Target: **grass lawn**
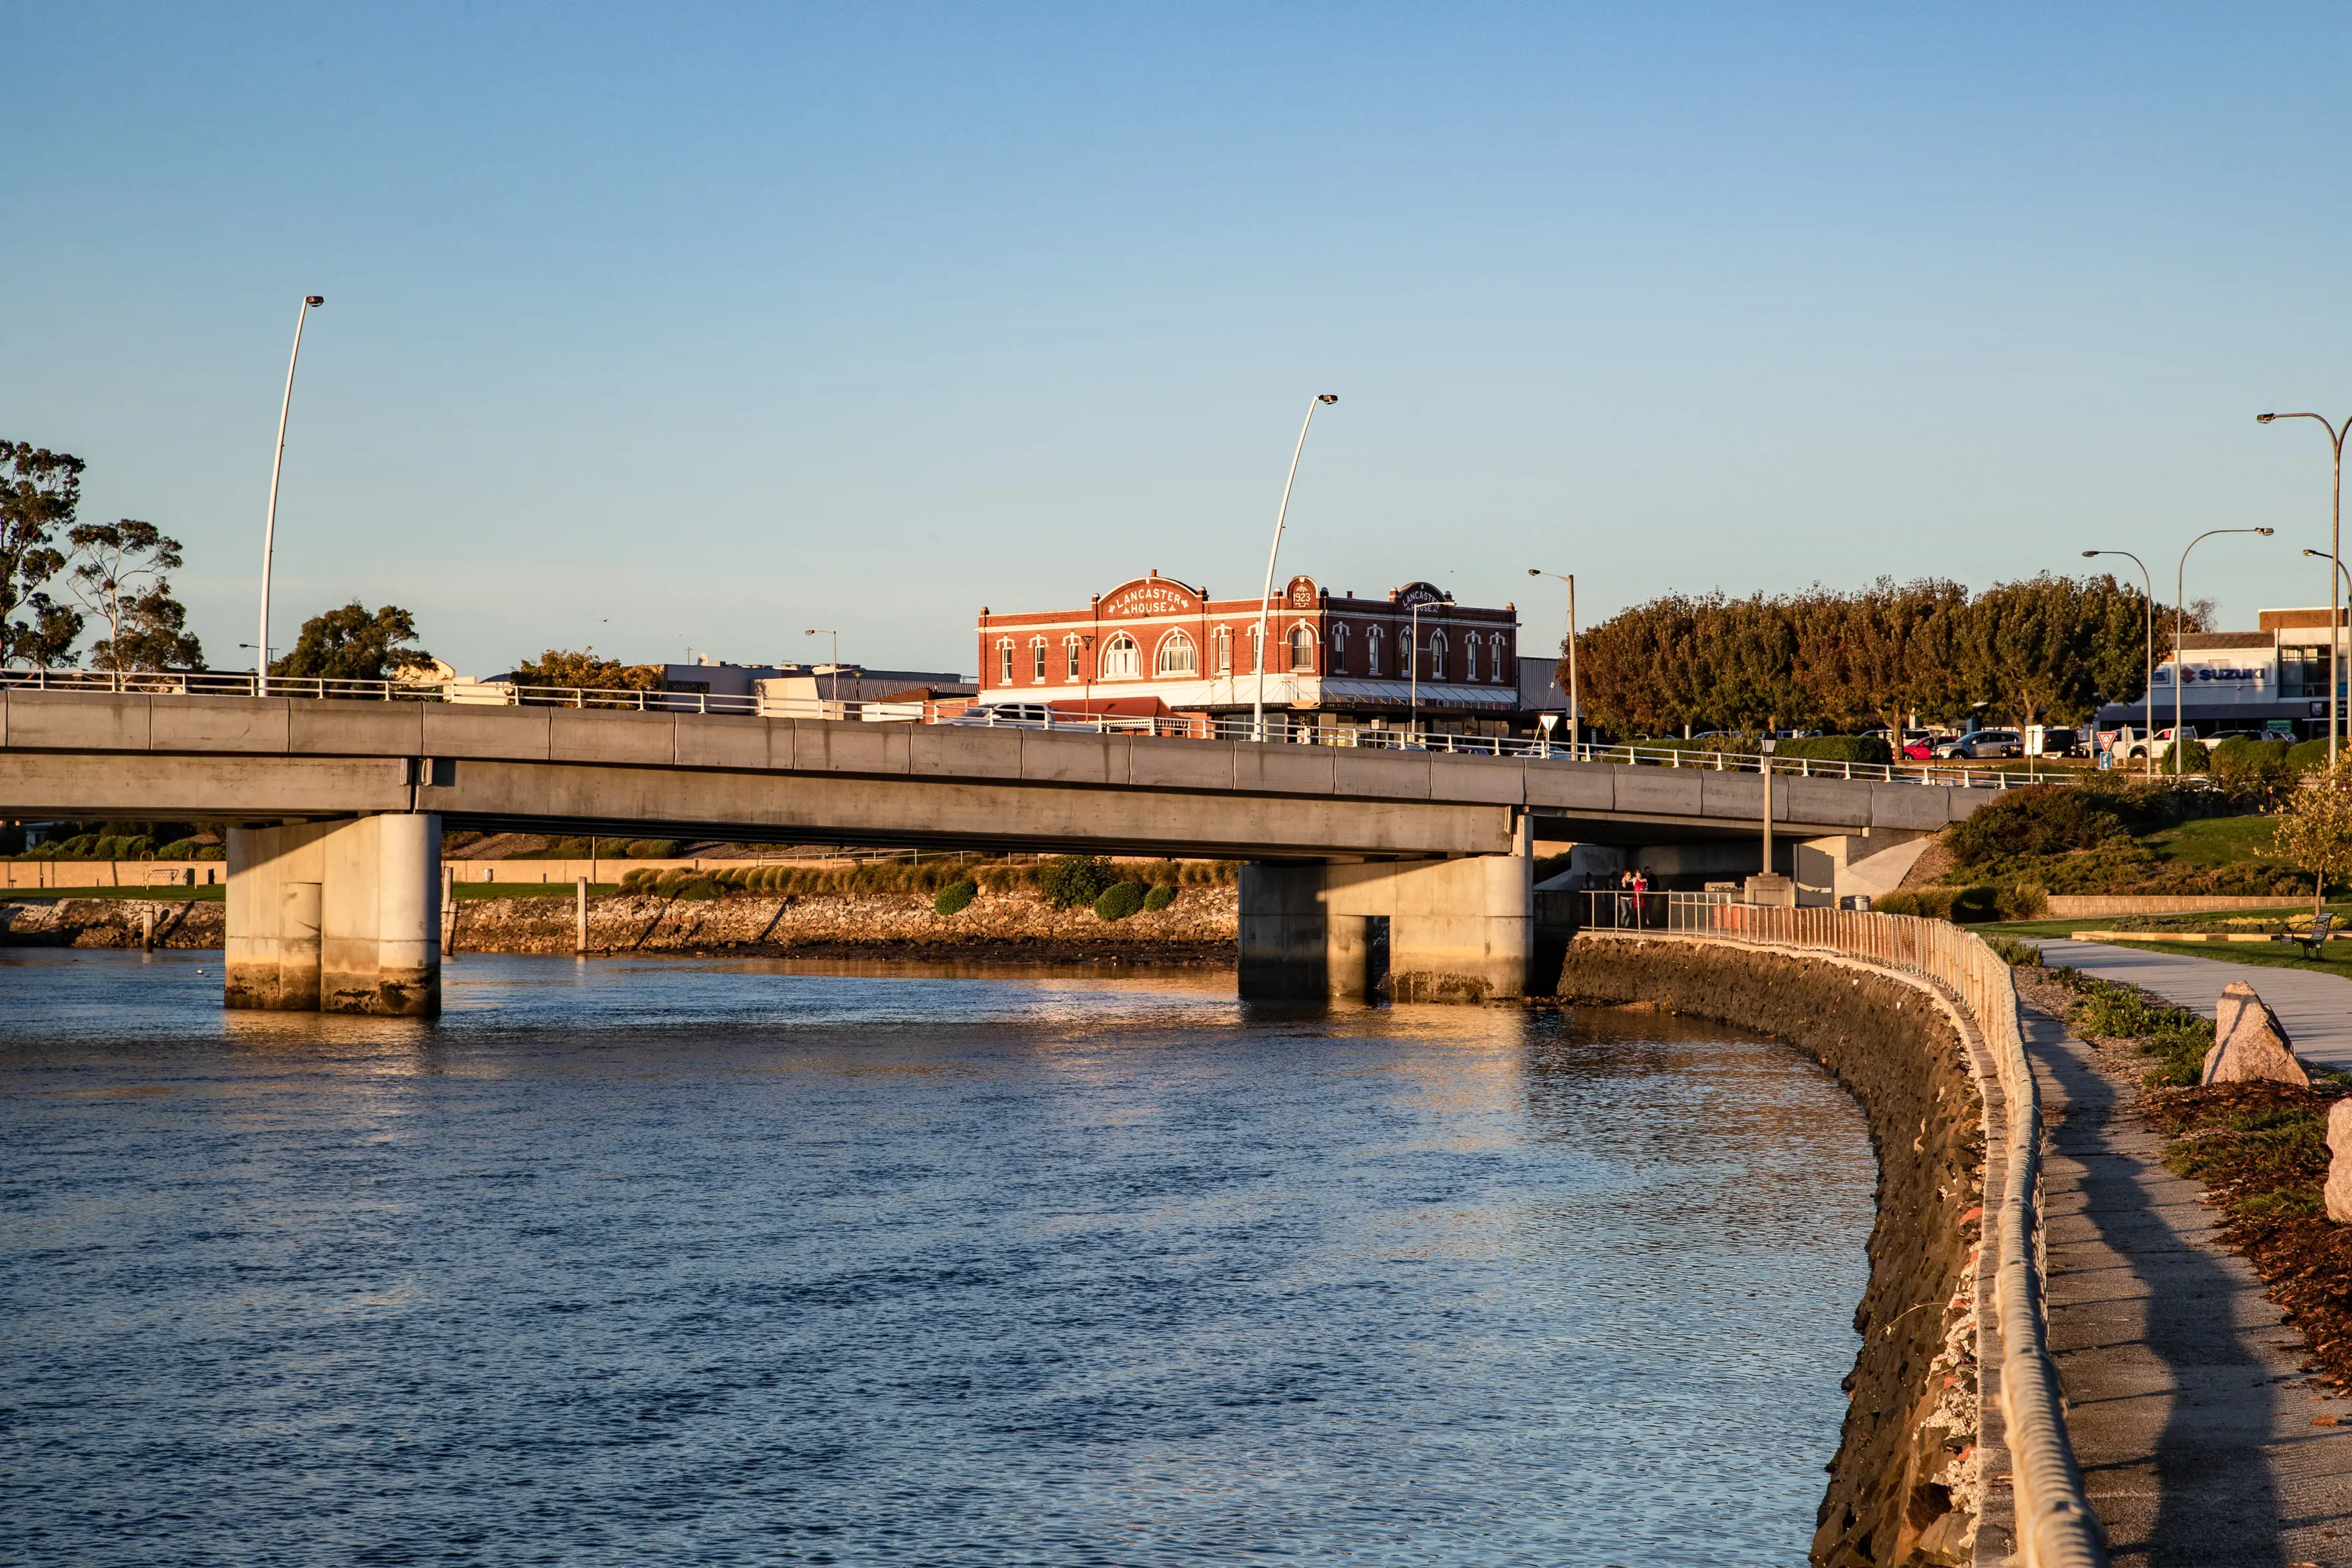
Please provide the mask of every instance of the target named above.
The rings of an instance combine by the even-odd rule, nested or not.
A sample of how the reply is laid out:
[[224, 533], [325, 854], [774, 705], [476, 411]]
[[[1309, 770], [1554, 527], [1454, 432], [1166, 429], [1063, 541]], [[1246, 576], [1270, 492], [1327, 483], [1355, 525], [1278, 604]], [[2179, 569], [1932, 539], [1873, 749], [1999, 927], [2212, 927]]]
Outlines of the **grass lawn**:
[[[2302, 949], [2286, 943], [2193, 943], [2108, 941], [2100, 946], [2130, 948], [2173, 956], [2189, 956], [2258, 967], [2301, 968], [2352, 978], [2352, 941], [2327, 944], [2325, 957], [2307, 957]], [[2074, 917], [2070, 919], [1992, 923], [1968, 927], [1984, 935], [2003, 935], [2024, 940], [2070, 936], [2077, 930], [2113, 929], [2112, 922], [2099, 917]], [[2352, 928], [2352, 905], [2331, 904], [2338, 928]], [[2263, 915], [2292, 915], [2299, 921], [2309, 918], [2305, 911], [2251, 910], [2243, 913]]]
[[[573, 882], [543, 883], [462, 883], [456, 884], [456, 895], [461, 901], [504, 898], [559, 897], [568, 899], [575, 897], [576, 888]], [[618, 894], [620, 886], [616, 883], [591, 883], [588, 891], [593, 898]]]
[[51, 887], [0, 891], [0, 900], [19, 902], [71, 899], [120, 898], [144, 901], [219, 901], [225, 898], [226, 883], [190, 887], [167, 885], [152, 887], [127, 886]]
[[2276, 820], [2269, 816], [2252, 815], [2194, 820], [2143, 837], [2138, 841], [2161, 859], [2181, 866], [2215, 867], [2253, 860], [2268, 851]]

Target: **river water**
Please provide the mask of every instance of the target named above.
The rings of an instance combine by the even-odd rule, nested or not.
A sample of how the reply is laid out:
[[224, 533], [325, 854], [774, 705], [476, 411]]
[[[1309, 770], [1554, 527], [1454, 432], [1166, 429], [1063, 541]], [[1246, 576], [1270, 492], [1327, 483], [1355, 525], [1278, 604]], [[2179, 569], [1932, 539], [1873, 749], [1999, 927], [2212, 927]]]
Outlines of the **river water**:
[[1875, 1178], [1861, 1113], [1808, 1057], [1723, 1027], [1632, 1012], [1459, 1008], [1268, 1009], [1236, 1003], [1230, 972], [1126, 978], [759, 963], [463, 957], [439, 1024], [223, 1013], [217, 955], [0, 951], [0, 1562], [30, 1563], [955, 1563], [1801, 1564], [1842, 1417]]

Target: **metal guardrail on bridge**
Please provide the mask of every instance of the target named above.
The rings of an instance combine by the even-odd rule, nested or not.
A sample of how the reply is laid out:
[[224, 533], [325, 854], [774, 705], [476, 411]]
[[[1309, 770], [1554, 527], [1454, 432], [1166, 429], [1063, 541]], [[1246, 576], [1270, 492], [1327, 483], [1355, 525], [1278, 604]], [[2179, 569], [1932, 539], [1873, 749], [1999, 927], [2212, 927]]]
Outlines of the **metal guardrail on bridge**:
[[[2104, 1532], [2090, 1507], [2066, 1428], [2057, 1371], [2047, 1349], [2044, 1289], [2038, 1237], [2042, 1128], [2038, 1092], [2023, 1045], [2016, 991], [2009, 967], [1980, 938], [1948, 923], [1916, 917], [1826, 908], [1795, 908], [1739, 904], [1722, 894], [1598, 894], [1595, 900], [1630, 899], [1622, 927], [1664, 929], [1685, 936], [1833, 953], [1931, 979], [1955, 998], [1975, 1022], [1991, 1058], [2006, 1109], [2006, 1171], [1997, 1209], [1996, 1295], [2000, 1340], [2000, 1406], [2006, 1417], [2020, 1560], [2030, 1568], [2103, 1568], [2107, 1562]], [[1621, 906], [1595, 903], [1595, 923], [1606, 929]]]
[[1885, 764], [1703, 750], [1668, 743], [1571, 743], [1536, 737], [1460, 735], [1407, 728], [1339, 727], [1296, 723], [1289, 714], [1268, 714], [1262, 725], [1245, 716], [1080, 714], [1041, 704], [976, 705], [966, 701], [860, 702], [691, 691], [535, 686], [502, 682], [415, 683], [253, 674], [249, 672], [117, 672], [49, 669], [0, 670], [0, 690], [119, 693], [170, 697], [231, 696], [560, 707], [656, 713], [956, 725], [1376, 748], [1720, 771], [1760, 772], [1769, 759], [1774, 776], [1993, 789], [2072, 781], [2072, 769], [1986, 768], [1929, 763]]

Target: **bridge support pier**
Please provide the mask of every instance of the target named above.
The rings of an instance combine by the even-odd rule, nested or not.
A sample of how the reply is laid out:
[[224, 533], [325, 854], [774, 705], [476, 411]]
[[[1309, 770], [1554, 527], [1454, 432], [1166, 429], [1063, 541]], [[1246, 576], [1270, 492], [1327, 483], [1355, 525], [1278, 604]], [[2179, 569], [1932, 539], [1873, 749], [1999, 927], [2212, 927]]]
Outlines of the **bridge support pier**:
[[1523, 822], [1515, 853], [1441, 860], [1297, 864], [1250, 862], [1241, 868], [1239, 916], [1239, 986], [1244, 998], [1363, 998], [1379, 984], [1379, 933], [1386, 927], [1386, 976], [1390, 994], [1397, 1000], [1474, 1002], [1522, 997], [1528, 990], [1535, 938], [1529, 833]]
[[229, 1008], [432, 1017], [440, 1011], [439, 951], [433, 919], [439, 881], [440, 818], [427, 814], [391, 814], [264, 829], [232, 829], [228, 833], [225, 1002]]

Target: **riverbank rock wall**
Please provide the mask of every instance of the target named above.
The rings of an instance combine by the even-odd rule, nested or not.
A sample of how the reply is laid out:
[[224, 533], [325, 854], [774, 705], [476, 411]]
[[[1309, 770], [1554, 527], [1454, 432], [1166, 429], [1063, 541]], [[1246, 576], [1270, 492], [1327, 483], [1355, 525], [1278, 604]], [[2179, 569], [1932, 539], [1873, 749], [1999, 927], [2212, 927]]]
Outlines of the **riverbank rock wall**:
[[1854, 1322], [1864, 1341], [1844, 1385], [1851, 1400], [1811, 1551], [1812, 1563], [1836, 1568], [1958, 1564], [1970, 1562], [1981, 1486], [1974, 1453], [1979, 1433], [1975, 1260], [1982, 1227], [1983, 1110], [1965, 1044], [1942, 1009], [1916, 987], [1853, 966], [1699, 943], [1587, 935], [1571, 943], [1559, 985], [1561, 999], [1615, 1005], [1638, 1004], [1720, 1020], [1775, 1036], [1811, 1051], [1864, 1105], [1879, 1169], [1877, 1217], [1869, 1244], [1870, 1281]]
[[[928, 894], [735, 896], [701, 901], [632, 895], [591, 900], [589, 948], [601, 953], [797, 952], [824, 955], [916, 951], [953, 953], [963, 956], [1120, 956], [1142, 962], [1190, 957], [1231, 958], [1237, 938], [1237, 892], [1231, 888], [1186, 888], [1172, 907], [1106, 923], [1088, 907], [1055, 911], [1034, 893], [983, 894], [954, 915], [940, 915]], [[575, 908], [569, 898], [462, 899], [457, 906], [456, 945], [459, 952], [572, 953], [575, 943]]]
[[99, 898], [0, 903], [0, 946], [80, 947], [138, 947], [142, 942], [142, 908], [152, 907], [154, 912], [154, 946], [171, 948], [219, 948], [225, 946], [226, 905], [219, 900], [142, 901], [133, 899]]
[[[954, 915], [940, 915], [928, 894], [750, 896], [694, 900], [631, 895], [591, 899], [589, 945], [593, 953], [798, 952], [814, 956], [936, 952], [969, 957], [1112, 957], [1139, 962], [1232, 961], [1236, 946], [1238, 892], [1231, 887], [1184, 888], [1174, 906], [1106, 923], [1088, 907], [1055, 911], [1032, 891], [982, 895]], [[0, 945], [134, 948], [141, 941], [141, 900], [74, 899], [0, 903]], [[459, 900], [455, 934], [457, 952], [571, 954], [576, 940], [575, 902], [563, 896]], [[174, 948], [223, 946], [226, 906], [218, 900], [156, 904], [156, 945]]]

